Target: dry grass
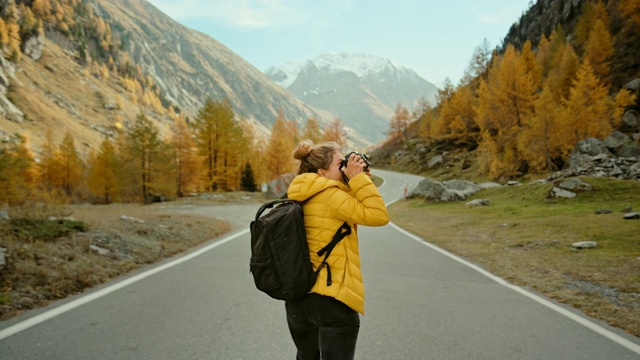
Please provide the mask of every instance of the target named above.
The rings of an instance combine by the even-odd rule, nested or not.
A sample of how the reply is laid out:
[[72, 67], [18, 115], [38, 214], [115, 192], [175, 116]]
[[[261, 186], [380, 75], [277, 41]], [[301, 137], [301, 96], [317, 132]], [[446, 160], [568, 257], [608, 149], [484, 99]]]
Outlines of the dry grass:
[[[39, 219], [44, 225], [50, 215], [60, 219], [64, 216], [71, 216], [75, 222], [81, 222], [88, 225], [88, 231], [76, 232], [55, 238], [35, 239], [25, 236], [17, 236], [7, 221], [0, 223], [0, 246], [7, 249], [7, 265], [0, 273], [0, 319], [7, 319], [27, 310], [45, 305], [51, 301], [79, 293], [88, 288], [101, 284], [146, 265], [191, 249], [230, 230], [230, 223], [209, 217], [168, 213], [160, 204], [145, 206], [133, 204], [85, 205], [56, 208], [45, 206], [40, 209], [11, 209], [10, 214], [12, 220], [24, 217]], [[200, 201], [202, 205], [224, 202], [226, 198], [219, 201], [214, 200]], [[129, 220], [122, 220], [122, 215], [128, 216]], [[97, 247], [105, 253], [100, 254]]]
[[[475, 197], [491, 200], [490, 206], [470, 208], [461, 203], [447, 203], [435, 204], [416, 199], [396, 203], [390, 207], [390, 214], [395, 223], [433, 243], [483, 266], [493, 273], [517, 285], [531, 287], [563, 303], [569, 304], [596, 318], [601, 319], [634, 335], [640, 336], [640, 239], [638, 235], [640, 220], [623, 220], [622, 209], [631, 205], [636, 211], [640, 210], [640, 182], [594, 178], [584, 179], [595, 186], [593, 191], [581, 194], [575, 199], [549, 200], [545, 197], [551, 185], [531, 184], [514, 187], [484, 190]], [[570, 245], [574, 242], [596, 240], [599, 245], [597, 249], [577, 250]], [[595, 214], [596, 209], [612, 209], [612, 214]]]

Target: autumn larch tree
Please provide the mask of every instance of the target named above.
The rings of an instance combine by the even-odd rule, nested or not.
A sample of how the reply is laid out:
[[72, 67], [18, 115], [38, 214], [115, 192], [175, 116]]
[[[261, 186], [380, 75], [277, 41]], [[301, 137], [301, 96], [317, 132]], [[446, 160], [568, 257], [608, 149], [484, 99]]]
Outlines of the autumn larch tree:
[[237, 146], [242, 139], [242, 130], [234, 119], [235, 115], [230, 104], [227, 99], [217, 102], [209, 99], [195, 117], [194, 127], [196, 134], [196, 145], [200, 155], [204, 157], [205, 167], [205, 185], [209, 192], [219, 190], [225, 191], [232, 190], [238, 185], [243, 164]]
[[293, 135], [290, 133], [291, 127], [287, 125], [287, 121], [280, 114], [276, 119], [267, 145], [265, 161], [267, 168], [268, 181], [287, 173], [295, 171], [295, 165], [293, 157], [293, 151], [296, 145]]
[[339, 118], [335, 118], [329, 125], [325, 127], [323, 134], [323, 141], [332, 142], [336, 142], [341, 148], [345, 145], [347, 141], [347, 134], [344, 128], [344, 124]]
[[305, 127], [303, 131], [302, 138], [304, 140], [311, 140], [315, 144], [319, 143], [322, 138], [322, 131], [317, 121], [313, 118], [308, 118]]
[[580, 141], [588, 137], [603, 139], [611, 133], [614, 109], [613, 108], [613, 103], [608, 96], [608, 87], [602, 84], [596, 76], [588, 60], [585, 60], [578, 70], [574, 85], [570, 90], [569, 96], [565, 103], [565, 110], [562, 117], [562, 127], [564, 135], [562, 143], [564, 150], [564, 157], [568, 156], [568, 152]]
[[87, 181], [87, 186], [93, 195], [102, 199], [102, 202], [108, 204], [119, 199], [119, 185], [120, 173], [123, 169], [121, 168], [119, 159], [113, 144], [107, 137], [102, 142], [98, 151], [89, 163], [90, 169]]
[[4, 204], [15, 205], [20, 204], [29, 199], [33, 194], [35, 178], [35, 165], [33, 157], [26, 145], [26, 139], [18, 134], [16, 140], [11, 142], [0, 145], [0, 203]]
[[518, 137], [525, 121], [533, 116], [536, 86], [520, 55], [514, 46], [509, 44], [502, 58], [496, 58], [486, 81], [482, 81], [480, 86], [477, 112], [478, 116], [478, 123], [482, 132], [482, 142], [491, 157], [491, 175], [496, 178], [504, 176], [508, 177], [516, 175], [522, 171], [522, 163], [518, 151]]
[[390, 120], [390, 122], [388, 134], [389, 138], [398, 138], [402, 141], [407, 141], [407, 132], [411, 119], [409, 111], [404, 107], [400, 104], [397, 104], [394, 114]]
[[65, 194], [70, 197], [73, 196], [82, 182], [84, 170], [84, 164], [75, 147], [73, 136], [67, 131], [59, 147], [59, 154], [61, 183], [60, 185]]
[[164, 149], [157, 127], [141, 112], [136, 118], [127, 132], [127, 152], [129, 156], [128, 162], [132, 165], [133, 185], [138, 188], [137, 195], [146, 204], [153, 202], [155, 196], [159, 195], [154, 187], [155, 176], [161, 172], [163, 157], [161, 153]]
[[181, 197], [191, 192], [196, 192], [198, 189], [198, 185], [200, 177], [199, 168], [200, 161], [197, 157], [196, 148], [192, 133], [184, 119], [177, 117], [173, 126], [174, 132], [170, 141], [171, 146], [173, 150], [176, 173], [176, 182], [177, 196]]

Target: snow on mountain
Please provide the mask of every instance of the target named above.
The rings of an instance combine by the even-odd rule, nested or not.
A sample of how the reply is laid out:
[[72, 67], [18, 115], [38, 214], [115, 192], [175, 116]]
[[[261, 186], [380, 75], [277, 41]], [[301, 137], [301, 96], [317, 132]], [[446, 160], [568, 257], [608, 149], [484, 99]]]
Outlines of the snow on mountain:
[[435, 85], [422, 78], [412, 70], [401, 66], [384, 57], [366, 54], [351, 54], [342, 52], [323, 54], [304, 63], [291, 62], [279, 67], [272, 66], [264, 73], [272, 80], [306, 103], [319, 109], [324, 109], [342, 120], [345, 125], [374, 144], [384, 140], [389, 126], [389, 122], [397, 105], [403, 106], [411, 111], [415, 110], [418, 103], [422, 98], [433, 105], [438, 90]]
[[[320, 71], [330, 74], [334, 74], [344, 72], [351, 72], [360, 78], [362, 78], [389, 70], [393, 69], [401, 73], [413, 72], [413, 71], [393, 63], [391, 60], [382, 56], [367, 54], [353, 54], [342, 52], [338, 53], [330, 53], [319, 55], [314, 59], [309, 61]], [[281, 66], [272, 66], [264, 73], [282, 87], [287, 88], [294, 82], [300, 72], [308, 63], [294, 62], [288, 62]]]

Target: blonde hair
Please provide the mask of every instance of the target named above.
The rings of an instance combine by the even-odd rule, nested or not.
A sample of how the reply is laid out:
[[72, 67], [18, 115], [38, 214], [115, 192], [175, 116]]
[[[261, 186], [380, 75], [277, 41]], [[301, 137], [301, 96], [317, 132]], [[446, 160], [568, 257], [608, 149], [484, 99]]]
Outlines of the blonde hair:
[[327, 142], [315, 145], [311, 140], [305, 140], [300, 142], [293, 153], [293, 157], [300, 162], [298, 170], [298, 174], [309, 173], [316, 173], [320, 169], [328, 169], [333, 159], [333, 154], [340, 151], [340, 146], [334, 142]]

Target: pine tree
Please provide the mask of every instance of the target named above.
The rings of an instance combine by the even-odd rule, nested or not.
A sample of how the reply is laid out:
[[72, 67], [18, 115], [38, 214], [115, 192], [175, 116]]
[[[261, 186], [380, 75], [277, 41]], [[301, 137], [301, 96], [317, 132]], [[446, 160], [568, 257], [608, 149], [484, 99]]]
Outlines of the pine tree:
[[257, 186], [254, 178], [254, 174], [253, 171], [249, 162], [247, 162], [243, 171], [241, 180], [240, 189], [244, 191], [255, 192], [257, 191]]

